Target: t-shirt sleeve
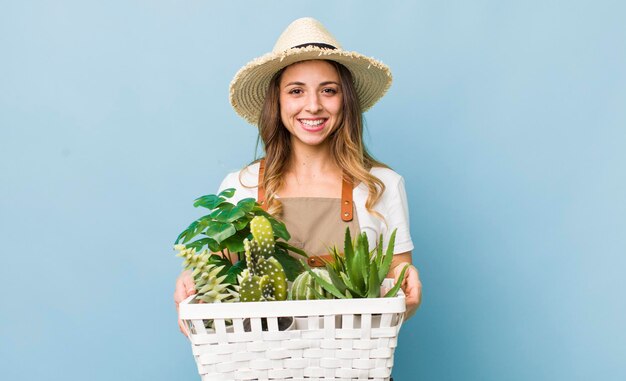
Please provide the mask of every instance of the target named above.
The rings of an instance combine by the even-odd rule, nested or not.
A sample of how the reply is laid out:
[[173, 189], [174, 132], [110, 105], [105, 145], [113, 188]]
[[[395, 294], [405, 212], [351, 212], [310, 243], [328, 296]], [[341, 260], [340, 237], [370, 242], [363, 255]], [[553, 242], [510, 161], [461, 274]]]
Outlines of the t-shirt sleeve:
[[385, 239], [385, 242], [388, 242], [390, 236], [394, 229], [397, 229], [396, 237], [395, 241], [394, 254], [398, 254], [414, 250], [414, 246], [410, 234], [409, 215], [409, 211], [404, 179], [401, 176], [395, 183], [386, 189], [385, 202], [387, 209], [386, 218], [388, 226]]
[[234, 204], [245, 198], [252, 198], [256, 199], [257, 195], [256, 180], [258, 177], [258, 173], [248, 172], [242, 173], [241, 171], [237, 171], [228, 174], [221, 183], [218, 189], [218, 193], [226, 189], [233, 188], [235, 189], [235, 195], [228, 201]]
[[233, 183], [233, 173], [229, 173], [222, 181], [218, 189], [218, 193], [219, 193], [229, 188], [236, 188], [236, 184]]
[[235, 204], [246, 196], [243, 193], [242, 187], [238, 179], [239, 179], [238, 172], [234, 172], [228, 174], [223, 180], [220, 185], [218, 189], [218, 194], [226, 189], [233, 188], [236, 190], [234, 196], [228, 201]]

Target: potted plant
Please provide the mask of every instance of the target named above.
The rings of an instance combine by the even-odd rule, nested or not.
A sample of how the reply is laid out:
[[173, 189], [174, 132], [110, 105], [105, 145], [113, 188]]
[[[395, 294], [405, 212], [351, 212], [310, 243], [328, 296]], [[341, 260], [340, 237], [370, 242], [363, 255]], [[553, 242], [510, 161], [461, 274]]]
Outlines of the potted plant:
[[[370, 254], [365, 234], [360, 234], [354, 243], [347, 230], [343, 256], [333, 249], [334, 261], [327, 264], [325, 269], [313, 269], [291, 257], [289, 251], [305, 256], [303, 252], [287, 244], [290, 235], [284, 225], [262, 210], [254, 199], [244, 199], [235, 204], [228, 202], [235, 190], [229, 189], [219, 194], [200, 197], [194, 204], [209, 209], [209, 214], [196, 220], [177, 237], [175, 247], [183, 258], [185, 267], [191, 269], [198, 293], [180, 302], [180, 317], [188, 330], [194, 356], [203, 379], [284, 379], [295, 375], [317, 377], [322, 375], [343, 379], [362, 378], [386, 379], [390, 376], [397, 337], [405, 310], [404, 294], [386, 278], [384, 286], [392, 289], [384, 296], [394, 296], [397, 292], [397, 298], [381, 298], [381, 283], [390, 268], [395, 232], [391, 237], [387, 250], [383, 254], [382, 239]], [[340, 358], [353, 355], [353, 342], [360, 339], [368, 349], [366, 357], [347, 362], [335, 361], [332, 369], [323, 369], [311, 363], [311, 358]], [[299, 300], [294, 295], [301, 292], [316, 300]], [[287, 282], [295, 279], [296, 287], [288, 291]], [[366, 370], [362, 368], [364, 362], [376, 365]], [[355, 300], [360, 297], [370, 298], [366, 300]], [[300, 325], [296, 317], [302, 317]]]
[[[303, 262], [306, 272], [296, 278], [292, 291], [293, 299], [329, 299], [376, 298], [381, 297], [382, 285], [389, 271], [392, 262], [396, 231], [392, 232], [385, 252], [383, 254], [383, 239], [382, 234], [375, 248], [370, 252], [366, 233], [359, 233], [354, 242], [347, 227], [345, 235], [343, 256], [334, 246], [331, 250], [332, 260], [327, 262], [324, 268], [312, 268]], [[396, 297], [402, 282], [398, 282], [385, 293], [383, 297]], [[374, 314], [371, 322], [372, 326], [380, 326], [380, 315]], [[355, 315], [354, 328], [360, 328], [361, 322], [361, 315]], [[296, 325], [303, 328], [307, 325], [305, 320], [296, 318]], [[399, 279], [403, 279], [408, 265], [402, 269]]]
[[207, 303], [242, 302], [274, 300], [285, 300], [288, 292], [288, 280], [292, 280], [304, 270], [298, 261], [289, 255], [289, 251], [306, 257], [304, 252], [288, 244], [290, 236], [284, 224], [265, 212], [252, 198], [242, 199], [235, 205], [227, 200], [234, 196], [235, 189], [227, 189], [216, 195], [206, 195], [195, 200], [194, 206], [208, 209], [210, 213], [193, 221], [176, 239], [174, 248], [183, 259], [184, 268], [192, 271], [197, 293], [195, 297], [195, 301]]
[[[326, 299], [330, 296], [340, 299], [353, 298], [376, 298], [381, 296], [381, 286], [391, 266], [395, 241], [396, 230], [392, 231], [386, 252], [383, 254], [383, 239], [382, 234], [375, 249], [371, 253], [366, 233], [360, 233], [353, 243], [349, 228], [345, 232], [344, 251], [342, 256], [335, 246], [331, 249], [332, 260], [326, 263], [324, 272], [310, 268], [305, 262], [301, 262], [313, 281], [306, 293], [312, 297], [308, 299]], [[401, 283], [397, 282], [383, 297], [393, 297], [398, 293]], [[410, 266], [406, 265], [401, 271], [400, 280], [404, 277], [406, 270]]]

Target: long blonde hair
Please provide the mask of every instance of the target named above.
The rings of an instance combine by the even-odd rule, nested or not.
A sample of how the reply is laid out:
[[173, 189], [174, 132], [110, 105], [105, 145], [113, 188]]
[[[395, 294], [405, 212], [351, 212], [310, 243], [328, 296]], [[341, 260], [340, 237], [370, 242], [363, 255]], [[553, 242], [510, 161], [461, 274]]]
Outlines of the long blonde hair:
[[[332, 156], [337, 166], [342, 169], [344, 176], [349, 176], [355, 185], [361, 183], [365, 184], [368, 190], [368, 196], [365, 206], [368, 212], [383, 219], [379, 213], [372, 209], [380, 198], [385, 189], [384, 183], [369, 172], [372, 167], [386, 167], [388, 166], [374, 159], [367, 150], [363, 141], [363, 119], [358, 96], [354, 87], [352, 75], [350, 71], [342, 65], [334, 61], [326, 61], [333, 65], [339, 74], [343, 106], [342, 119], [337, 127], [328, 137]], [[282, 205], [276, 197], [277, 192], [283, 184], [283, 175], [290, 158], [291, 148], [291, 138], [290, 133], [284, 126], [281, 119], [279, 98], [280, 94], [280, 81], [285, 68], [274, 75], [270, 82], [258, 122], [259, 136], [265, 151], [265, 169], [264, 176], [265, 200], [269, 212], [279, 216], [282, 211]]]

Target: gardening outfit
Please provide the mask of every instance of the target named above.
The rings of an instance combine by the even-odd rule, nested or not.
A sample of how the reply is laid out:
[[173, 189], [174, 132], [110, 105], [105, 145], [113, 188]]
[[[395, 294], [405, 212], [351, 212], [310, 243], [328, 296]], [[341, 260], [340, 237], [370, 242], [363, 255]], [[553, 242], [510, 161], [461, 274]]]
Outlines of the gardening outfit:
[[[394, 254], [412, 251], [414, 247], [410, 233], [407, 197], [403, 177], [388, 168], [374, 167], [370, 169], [370, 174], [379, 179], [384, 185], [384, 191], [378, 201], [371, 209], [382, 218], [376, 216], [365, 207], [369, 194], [369, 189], [365, 184], [361, 183], [352, 188], [352, 206], [346, 210], [351, 213], [358, 230], [356, 231], [351, 227], [352, 238], [363, 232], [367, 234], [370, 248], [374, 248], [382, 235], [382, 242], [388, 242], [393, 229], [397, 229]], [[218, 193], [227, 189], [232, 188], [236, 190], [231, 202], [235, 203], [246, 198], [252, 198], [259, 200], [258, 190], [260, 162], [256, 162], [243, 169], [227, 174], [218, 188]], [[340, 225], [336, 232], [334, 240], [321, 234], [304, 230], [304, 237], [311, 235], [320, 236], [322, 251], [311, 251], [310, 254], [327, 252], [328, 246], [336, 245], [343, 248], [343, 235], [345, 231], [345, 225]], [[339, 216], [340, 204], [336, 204], [335, 208], [324, 214], [330, 218], [335, 218], [341, 221], [343, 217]], [[306, 219], [306, 213], [317, 213], [314, 207], [310, 211], [295, 214], [295, 219]], [[291, 222], [286, 227], [293, 236], [303, 236], [292, 233]], [[294, 225], [300, 225], [299, 221], [293, 220]], [[330, 203], [332, 199], [326, 199], [325, 203]], [[309, 240], [300, 238], [300, 242]], [[322, 225], [316, 222], [313, 226]], [[341, 206], [348, 206], [344, 202]], [[284, 200], [293, 200], [286, 197]]]
[[[358, 217], [354, 212], [352, 195], [353, 183], [344, 177], [342, 184], [342, 198], [322, 198], [314, 197], [280, 198], [283, 208], [281, 219], [288, 228], [291, 236], [290, 244], [305, 251], [309, 256], [307, 263], [312, 267], [321, 267], [325, 265], [323, 260], [331, 260], [329, 253], [332, 247], [343, 248], [346, 228], [350, 229], [352, 238], [360, 233]], [[259, 168], [258, 191], [257, 201], [265, 208], [265, 202], [263, 182], [265, 161], [261, 159]]]

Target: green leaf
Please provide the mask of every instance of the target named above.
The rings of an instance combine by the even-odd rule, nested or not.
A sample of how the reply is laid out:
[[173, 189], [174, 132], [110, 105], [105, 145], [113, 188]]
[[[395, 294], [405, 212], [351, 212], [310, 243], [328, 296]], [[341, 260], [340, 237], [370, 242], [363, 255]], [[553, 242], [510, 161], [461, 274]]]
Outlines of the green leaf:
[[180, 233], [174, 242], [174, 244], [176, 244], [180, 243], [183, 238], [188, 234], [189, 230], [190, 229], [185, 229]]
[[184, 244], [185, 244], [191, 240], [195, 235], [194, 233], [196, 230], [198, 223], [197, 221], [193, 221], [189, 226], [181, 235], [183, 245]]
[[376, 298], [380, 296], [380, 287], [381, 283], [378, 277], [378, 272], [376, 266], [371, 266], [370, 269], [369, 280], [368, 287], [367, 298]]
[[202, 232], [211, 222], [210, 216], [204, 216], [199, 218], [190, 224], [187, 229], [184, 230], [178, 237], [176, 242], [181, 242], [185, 244]]
[[223, 269], [219, 272], [218, 277], [225, 275], [230, 267], [232, 267], [232, 263], [227, 259], [221, 256], [222, 255], [213, 254], [209, 256], [208, 263], [211, 264], [218, 266], [223, 266]]
[[245, 213], [251, 212], [257, 204], [256, 205], [256, 200], [253, 198], [244, 198], [237, 203], [237, 207], [241, 209]]
[[234, 188], [228, 188], [220, 192], [218, 196], [220, 197], [231, 198], [235, 193], [236, 189]]
[[216, 221], [221, 222], [231, 222], [226, 220], [227, 214], [235, 207], [233, 204], [229, 203], [224, 203], [220, 205], [210, 214], [210, 217]]
[[213, 252], [219, 252], [224, 248], [218, 242], [212, 239], [211, 240], [208, 245], [210, 251]]
[[227, 283], [236, 285], [238, 283], [237, 280], [237, 276], [246, 268], [245, 263], [245, 261], [238, 261], [228, 269], [227, 274], [226, 272], [227, 277], [225, 280]]
[[200, 233], [207, 226], [198, 220], [197, 220], [193, 222], [192, 222], [189, 227], [188, 227], [182, 243], [185, 244], [188, 242]]
[[346, 229], [344, 241], [344, 254], [346, 267], [352, 267], [352, 264], [354, 256], [354, 250], [352, 242], [352, 240], [349, 228], [347, 227]]
[[[395, 240], [397, 229], [394, 229], [390, 237], [386, 252], [379, 270], [378, 274], [381, 281], [386, 277], [389, 271], [394, 253]], [[381, 234], [381, 239], [378, 244], [382, 249], [383, 241]]]
[[220, 243], [235, 234], [236, 230], [234, 226], [230, 223], [218, 222], [214, 222], [208, 226], [207, 230], [206, 230], [205, 234], [209, 237]]
[[215, 218], [217, 220], [223, 222], [232, 222], [244, 216], [246, 214], [241, 209], [235, 206], [233, 206], [227, 209], [221, 210]]
[[212, 195], [208, 195], [202, 196], [195, 200], [193, 205], [196, 207], [200, 206], [211, 210], [215, 208], [223, 202], [225, 201], [225, 198], [220, 197], [216, 195], [210, 194]]
[[306, 263], [302, 262], [302, 264], [306, 270], [316, 281], [322, 288], [337, 298], [344, 299], [347, 297], [341, 293], [333, 284], [329, 283], [324, 279], [318, 275], [314, 272], [312, 270]]
[[248, 233], [244, 231], [239, 231], [232, 236], [226, 239], [221, 244], [226, 248], [232, 253], [244, 252], [244, 248], [245, 250], [243, 240], [248, 237]]
[[379, 237], [378, 243], [376, 247], [376, 251], [375, 262], [379, 269], [382, 265], [383, 255], [383, 246], [382, 241], [383, 243], [383, 237], [382, 232]]
[[[243, 230], [249, 225], [250, 221], [250, 219], [245, 216], [243, 216], [245, 217], [234, 221], [232, 221], [234, 227], [239, 231]], [[246, 230], [249, 232], [249, 229]]]
[[347, 289], [346, 292], [350, 291], [350, 293], [354, 296], [360, 297], [364, 297], [366, 295], [364, 294], [359, 292], [357, 289], [346, 274], [347, 273], [340, 272], [339, 275], [343, 282], [346, 286]]
[[275, 245], [283, 248], [288, 251], [298, 254], [307, 258], [309, 257], [307, 253], [302, 250], [289, 244], [289, 243], [282, 241], [277, 241], [276, 240]]
[[330, 265], [338, 272], [345, 271], [346, 267], [346, 261], [344, 256], [340, 254], [340, 253], [337, 248], [338, 247], [332, 247], [330, 251], [333, 257], [333, 260]]
[[[367, 285], [365, 281], [364, 271], [367, 270], [367, 274], [369, 274], [369, 267], [366, 268], [366, 264], [369, 260], [368, 256], [367, 247], [363, 242], [363, 235], [359, 234], [356, 240], [356, 245], [354, 249], [354, 256], [351, 265], [347, 263], [347, 274], [355, 290], [360, 295], [365, 295], [367, 292]], [[365, 235], [366, 243], [368, 238]]]
[[332, 265], [327, 263], [326, 268], [329, 274], [329, 276], [333, 284], [342, 294], [345, 294], [345, 292], [347, 288], [345, 284], [341, 279], [337, 272], [333, 267]]
[[289, 281], [293, 281], [298, 275], [304, 271], [303, 267], [298, 260], [289, 255], [285, 249], [278, 247], [275, 251], [274, 256], [282, 266], [285, 272], [286, 276]]
[[212, 242], [216, 242], [213, 239], [209, 238], [202, 238], [187, 244], [186, 245], [187, 248], [195, 248], [196, 252], [200, 252], [204, 247], [205, 246], [209, 247], [209, 251]]
[[407, 264], [403, 269], [399, 277], [399, 282], [398, 282], [383, 296], [386, 297], [395, 297], [398, 292], [399, 288], [400, 288], [405, 276], [405, 273], [410, 266], [410, 265]]
[[312, 293], [314, 295], [316, 299], [321, 300], [328, 299], [326, 296], [316, 290], [315, 288], [308, 285], [308, 287], [307, 287]]
[[284, 223], [278, 221], [273, 218], [269, 218], [270, 223], [274, 232], [274, 235], [279, 238], [283, 239], [284, 241], [288, 241], [291, 237], [287, 230], [287, 229]]

